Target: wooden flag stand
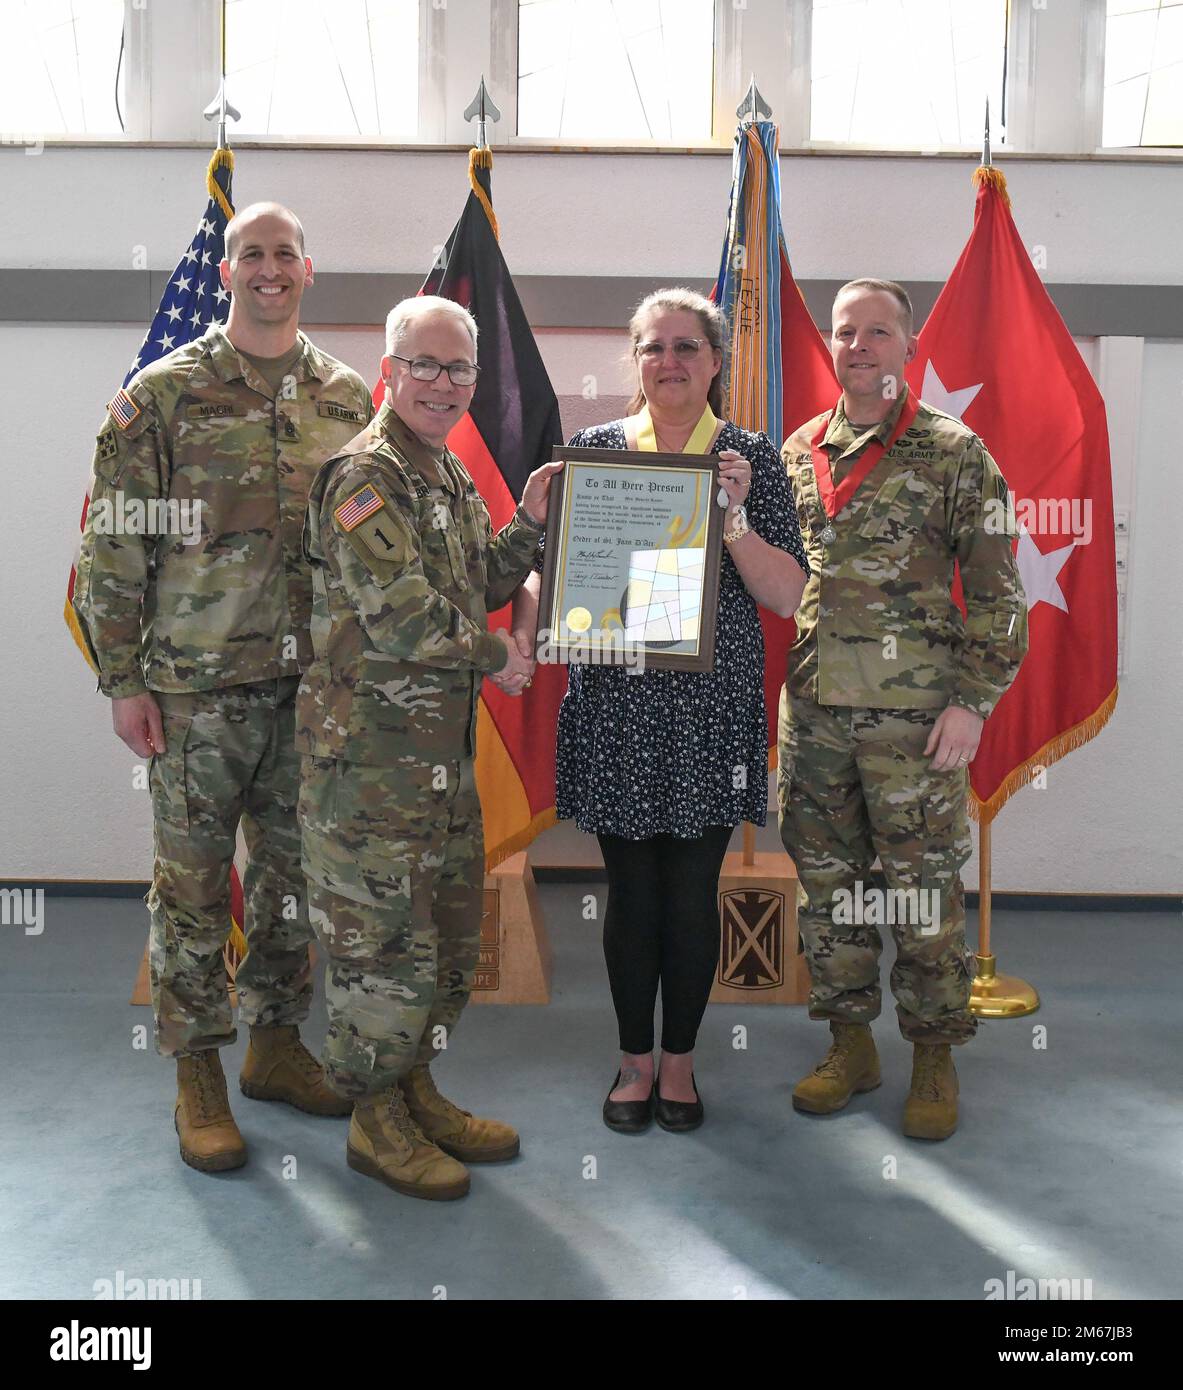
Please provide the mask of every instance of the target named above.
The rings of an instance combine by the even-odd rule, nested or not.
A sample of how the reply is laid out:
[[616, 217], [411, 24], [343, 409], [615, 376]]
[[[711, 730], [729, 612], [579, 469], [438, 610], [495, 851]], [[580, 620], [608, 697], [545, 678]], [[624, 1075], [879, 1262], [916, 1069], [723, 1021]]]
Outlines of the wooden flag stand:
[[754, 826], [743, 824], [743, 853], [725, 855], [718, 891], [721, 939], [720, 963], [710, 997], [710, 1003], [797, 1004], [807, 1002], [810, 986], [808, 970], [797, 928], [796, 870], [787, 854], [756, 854]]
[[534, 878], [525, 851], [519, 851], [485, 874], [480, 956], [471, 998], [473, 1004], [549, 1004], [552, 969], [552, 953], [538, 900]]
[[988, 1018], [1004, 1018], [1025, 1016], [1039, 1009], [1040, 1000], [1036, 990], [1021, 978], [996, 974], [996, 958], [991, 952], [991, 824], [982, 820], [979, 824], [979, 949], [976, 956], [977, 972], [971, 989], [970, 1008], [976, 1016]]

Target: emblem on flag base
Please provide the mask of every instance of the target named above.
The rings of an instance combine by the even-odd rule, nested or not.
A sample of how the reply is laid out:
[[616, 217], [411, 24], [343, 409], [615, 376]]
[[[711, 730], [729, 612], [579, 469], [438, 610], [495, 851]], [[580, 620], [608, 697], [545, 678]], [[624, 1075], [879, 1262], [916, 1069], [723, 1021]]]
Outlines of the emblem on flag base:
[[485, 875], [479, 957], [471, 998], [473, 1004], [549, 1004], [552, 967], [552, 954], [537, 896], [534, 878], [524, 850], [508, 857]]
[[720, 961], [710, 997], [710, 1003], [799, 1004], [807, 1001], [811, 985], [797, 927], [796, 876], [794, 864], [785, 854], [757, 853], [749, 864], [742, 853], [726, 854], [718, 886], [721, 941]]

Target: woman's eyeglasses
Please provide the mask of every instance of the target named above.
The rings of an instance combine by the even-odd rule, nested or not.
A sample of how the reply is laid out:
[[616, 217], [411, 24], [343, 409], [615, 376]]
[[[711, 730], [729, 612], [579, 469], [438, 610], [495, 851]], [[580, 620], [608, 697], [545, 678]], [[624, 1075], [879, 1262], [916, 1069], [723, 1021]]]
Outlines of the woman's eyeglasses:
[[428, 382], [436, 380], [442, 372], [446, 370], [452, 384], [459, 386], [470, 386], [476, 382], [479, 374], [479, 367], [473, 364], [464, 363], [442, 364], [430, 358], [424, 357], [408, 358], [391, 352], [390, 357], [409, 364], [410, 375], [417, 380]]
[[[696, 356], [707, 340], [703, 338], [678, 338], [673, 341], [672, 347], [675, 358], [681, 360], [687, 360]], [[654, 340], [646, 342], [638, 343], [635, 349], [636, 356], [642, 360], [657, 361], [664, 357], [667, 345], [660, 341]]]

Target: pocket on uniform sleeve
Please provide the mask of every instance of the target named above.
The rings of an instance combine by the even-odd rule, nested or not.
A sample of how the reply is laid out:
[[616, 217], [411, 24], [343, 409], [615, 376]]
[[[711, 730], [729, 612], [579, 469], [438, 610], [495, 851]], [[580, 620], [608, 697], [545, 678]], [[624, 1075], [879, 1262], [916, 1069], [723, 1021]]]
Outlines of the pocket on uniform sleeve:
[[189, 830], [189, 792], [187, 774], [186, 749], [192, 724], [191, 717], [163, 715], [163, 727], [166, 744], [165, 752], [152, 758], [149, 770], [149, 781], [154, 819], [174, 830], [187, 834]]

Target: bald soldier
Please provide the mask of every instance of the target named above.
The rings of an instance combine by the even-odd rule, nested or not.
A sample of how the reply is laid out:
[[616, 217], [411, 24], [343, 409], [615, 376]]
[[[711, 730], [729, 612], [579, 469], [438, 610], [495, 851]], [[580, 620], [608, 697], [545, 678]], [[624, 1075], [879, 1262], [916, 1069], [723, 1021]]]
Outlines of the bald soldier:
[[519, 1152], [519, 1136], [509, 1124], [473, 1116], [439, 1094], [429, 1067], [446, 1046], [467, 1001], [478, 959], [484, 864], [482, 819], [473, 776], [478, 696], [486, 676], [510, 694], [519, 694], [533, 669], [528, 642], [520, 652], [507, 633], [487, 631], [486, 614], [503, 606], [531, 571], [545, 517], [552, 463], [531, 474], [512, 520], [494, 538], [489, 513], [462, 462], [444, 440], [471, 403], [477, 378], [475, 322], [463, 307], [432, 295], [397, 304], [388, 318], [384, 402], [373, 422], [319, 472], [311, 491], [305, 542], [314, 577], [313, 663], [300, 686], [297, 741], [303, 757], [300, 817], [312, 923], [329, 960], [325, 984], [330, 1023], [323, 1056], [329, 1082], [355, 1103], [347, 1147], [348, 1165], [406, 1195], [440, 1200], [462, 1197], [470, 1188], [466, 1163], [509, 1159]]
[[[244, 879], [246, 955], [237, 972], [239, 1010], [251, 1033], [239, 1086], [251, 1098], [283, 1101], [313, 1114], [344, 1115], [350, 1106], [327, 1086], [319, 1064], [298, 1039], [310, 1002], [309, 929], [296, 819], [299, 762], [294, 748], [295, 698], [300, 670], [310, 662], [311, 581], [300, 545], [308, 491], [317, 467], [351, 438], [373, 413], [369, 390], [355, 372], [313, 346], [297, 328], [301, 296], [314, 277], [298, 218], [279, 204], [259, 203], [242, 210], [227, 226], [220, 282], [232, 294], [228, 320], [142, 370], [111, 403], [96, 446], [91, 504], [77, 571], [74, 606], [111, 705], [115, 732], [139, 757], [149, 757], [155, 852], [151, 893], [150, 974], [158, 1051], [177, 1060], [176, 1126], [182, 1160], [203, 1172], [239, 1167], [247, 1152], [229, 1107], [219, 1049], [235, 1041], [222, 952], [230, 925], [230, 874], [240, 822], [250, 856]], [[96, 519], [130, 498], [163, 526], [138, 534], [106, 534]], [[184, 535], [167, 530], [172, 515], [193, 518]]]
[[[898, 950], [890, 981], [901, 1032], [914, 1046], [912, 1081], [902, 1120], [906, 1136], [942, 1140], [955, 1132], [959, 1089], [950, 1047], [970, 1040], [977, 1024], [968, 1007], [974, 960], [966, 945], [961, 869], [971, 850], [966, 808], [968, 770], [987, 719], [1015, 676], [1027, 646], [1026, 603], [1012, 551], [1012, 537], [986, 525], [1007, 486], [981, 440], [959, 421], [917, 400], [903, 380], [916, 349], [910, 299], [894, 282], [861, 278], [842, 287], [833, 305], [832, 356], [842, 395], [834, 409], [804, 424], [783, 446], [811, 571], [799, 610], [780, 711], [778, 779], [781, 835], [799, 876], [799, 923], [812, 981], [810, 1017], [829, 1021], [833, 1041], [823, 1060], [792, 1094], [796, 1110], [827, 1114], [880, 1083], [879, 1063], [869, 1024], [881, 1012], [878, 923], [891, 922]], [[950, 597], [957, 562], [968, 612], [964, 619]], [[888, 892], [868, 881], [878, 855]]]

